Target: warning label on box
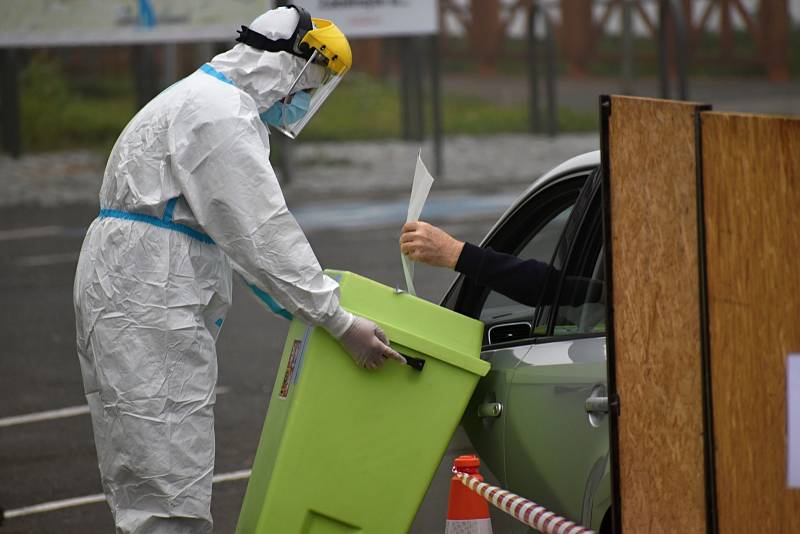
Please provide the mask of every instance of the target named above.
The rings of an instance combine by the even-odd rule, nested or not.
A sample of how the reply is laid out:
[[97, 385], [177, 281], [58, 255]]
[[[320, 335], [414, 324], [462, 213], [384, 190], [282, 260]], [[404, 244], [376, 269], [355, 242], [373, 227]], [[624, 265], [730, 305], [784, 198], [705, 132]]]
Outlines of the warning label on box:
[[297, 360], [301, 353], [301, 347], [302, 343], [301, 340], [294, 340], [283, 379], [279, 395], [283, 399], [287, 398], [291, 386], [293, 373], [297, 364]]

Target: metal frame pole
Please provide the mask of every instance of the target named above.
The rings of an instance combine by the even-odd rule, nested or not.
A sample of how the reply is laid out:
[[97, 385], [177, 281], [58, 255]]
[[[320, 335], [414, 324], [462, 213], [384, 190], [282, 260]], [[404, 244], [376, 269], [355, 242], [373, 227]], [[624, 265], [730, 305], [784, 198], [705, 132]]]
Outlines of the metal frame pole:
[[555, 137], [558, 133], [558, 122], [556, 84], [556, 45], [553, 27], [550, 18], [546, 12], [543, 15], [546, 31], [545, 45], [546, 67], [546, 88], [548, 134]]
[[161, 82], [162, 89], [168, 87], [177, 80], [178, 60], [178, 45], [175, 43], [168, 43], [163, 46], [163, 55], [162, 84]]
[[146, 45], [134, 45], [131, 47], [132, 57], [132, 63], [137, 101], [137, 108], [140, 109], [146, 105], [158, 92], [158, 76], [155, 72], [154, 66], [155, 62], [155, 45], [144, 44]]
[[409, 54], [408, 50], [410, 38], [406, 37], [402, 37], [397, 39], [398, 50], [400, 61], [400, 89], [401, 133], [403, 140], [410, 140], [413, 134], [413, 130], [411, 126], [412, 119], [410, 109], [411, 106], [410, 97], [411, 90], [409, 60]]
[[536, 0], [532, 0], [529, 7], [527, 25], [527, 66], [529, 97], [529, 131], [532, 133], [537, 133], [541, 131], [540, 94], [539, 93], [539, 63], [536, 33], [536, 18], [538, 7]]
[[688, 36], [682, 0], [661, 0], [659, 6], [659, 40], [658, 55], [661, 98], [670, 99], [670, 60], [671, 56], [670, 49], [670, 24], [674, 26], [675, 41], [674, 46], [678, 99], [683, 100], [688, 100], [689, 94], [687, 74], [688, 66]]
[[669, 69], [668, 36], [668, 27], [667, 29], [669, 11], [668, 0], [660, 0], [659, 5], [658, 57], [660, 94], [661, 98], [670, 99]]
[[439, 38], [438, 34], [432, 34], [428, 40], [429, 46], [431, 86], [433, 143], [435, 165], [434, 166], [437, 179], [442, 179], [445, 171], [443, 156], [443, 135], [441, 85], [441, 74], [439, 52]]
[[622, 0], [622, 61], [621, 70], [623, 93], [628, 94], [633, 94], [633, 78], [634, 74], [633, 57], [633, 30], [632, 17], [633, 6], [631, 0]]
[[[293, 177], [292, 168], [292, 154], [293, 144], [296, 140], [291, 141], [284, 135], [280, 133], [271, 134], [270, 138], [278, 152], [278, 156], [276, 159], [276, 166], [280, 172], [280, 175], [283, 185], [291, 183]], [[287, 0], [274, 0], [274, 6], [275, 8], [287, 5]]]
[[422, 43], [420, 37], [413, 37], [411, 40], [412, 48], [409, 55], [410, 55], [411, 70], [413, 74], [412, 80], [413, 110], [412, 108], [414, 127], [413, 132], [415, 140], [422, 142], [425, 138], [425, 105], [423, 79], [423, 62]]
[[18, 80], [19, 68], [18, 51], [12, 49], [0, 50], [0, 102], [2, 114], [2, 133], [5, 150], [15, 158], [20, 157], [22, 150], [20, 108], [20, 98]]
[[671, 4], [676, 33], [676, 61], [678, 89], [679, 100], [688, 100], [689, 96], [687, 72], [688, 66], [688, 35], [684, 10], [684, 6], [682, 0], [670, 0]]
[[291, 183], [293, 177], [292, 168], [292, 144], [297, 140], [291, 140], [283, 134], [279, 132], [270, 132], [271, 146], [277, 149], [277, 156], [274, 163], [280, 174], [280, 180], [283, 185]]

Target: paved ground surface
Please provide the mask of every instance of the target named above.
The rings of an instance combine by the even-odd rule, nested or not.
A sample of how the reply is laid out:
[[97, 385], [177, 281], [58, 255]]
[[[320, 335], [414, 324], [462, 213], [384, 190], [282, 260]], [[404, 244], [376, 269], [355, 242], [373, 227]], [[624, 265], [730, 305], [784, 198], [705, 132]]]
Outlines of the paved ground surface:
[[[85, 404], [74, 342], [72, 284], [77, 255], [85, 229], [97, 212], [97, 191], [104, 158], [87, 151], [25, 157], [20, 162], [0, 157], [0, 285], [4, 306], [0, 307], [0, 337], [3, 341], [0, 377], [0, 505], [7, 510], [19, 510], [32, 505], [94, 495], [101, 491], [89, 416], [81, 409]], [[401, 284], [402, 274], [396, 241], [405, 212], [418, 145], [409, 142], [300, 145], [293, 155], [296, 166], [293, 181], [285, 187], [288, 200], [324, 267], [350, 269], [389, 285]], [[520, 136], [449, 140], [445, 154], [448, 174], [436, 183], [423, 216], [464, 238], [478, 241], [505, 208], [535, 177], [569, 156], [596, 148], [597, 140], [592, 134], [554, 139]], [[267, 313], [239, 286], [235, 287], [234, 305], [218, 342], [220, 391], [216, 408], [217, 475], [246, 471], [251, 466], [288, 323]], [[111, 532], [112, 524], [106, 504], [101, 502], [7, 519], [0, 533], [56, 532], [63, 533]], [[455, 456], [473, 450], [460, 430], [451, 442], [410, 532], [417, 534], [441, 533], [445, 517], [450, 463]], [[218, 533], [232, 532], [247, 482], [241, 479], [216, 484], [212, 506]], [[454, 275], [448, 271], [419, 266], [415, 275], [420, 296], [437, 302]], [[77, 415], [15, 424], [10, 417], [72, 408]], [[495, 533], [511, 532], [510, 521], [496, 514]]]

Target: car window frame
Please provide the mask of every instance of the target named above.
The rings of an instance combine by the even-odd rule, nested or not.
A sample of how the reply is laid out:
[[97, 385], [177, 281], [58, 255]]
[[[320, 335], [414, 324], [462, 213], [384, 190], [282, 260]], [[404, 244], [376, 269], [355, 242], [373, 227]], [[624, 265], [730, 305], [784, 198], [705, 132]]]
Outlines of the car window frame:
[[[602, 175], [599, 165], [588, 177], [573, 210], [574, 220], [568, 221], [562, 236], [563, 241], [558, 246], [568, 247], [564, 266], [559, 277], [555, 298], [555, 304], [547, 309], [548, 316], [546, 326], [546, 334], [535, 338], [541, 342], [564, 341], [605, 336], [607, 332], [590, 332], [556, 335], [555, 331], [557, 314], [560, 307], [564, 281], [571, 265], [575, 260], [575, 247], [591, 238], [590, 233], [595, 222], [594, 218], [599, 214], [595, 211], [600, 208], [599, 198], [601, 193]], [[541, 318], [541, 313], [545, 313], [541, 304], [537, 308], [537, 318], [533, 325], [534, 329], [539, 325]], [[599, 253], [602, 257], [605, 244], [601, 242]], [[574, 232], [571, 236], [566, 235], [570, 231]], [[602, 217], [600, 213], [600, 222], [602, 225]], [[600, 235], [601, 240], [603, 235], [601, 230]], [[582, 207], [578, 209], [580, 202]], [[570, 223], [575, 223], [571, 227]]]
[[[573, 169], [554, 179], [543, 188], [532, 192], [498, 223], [482, 242], [480, 248], [493, 247], [499, 239], [505, 241], [509, 237], [502, 238], [509, 231], [509, 226], [535, 217], [530, 211], [537, 204], [541, 204], [543, 195], [554, 196], [567, 194], [571, 183], [580, 180], [580, 185], [576, 187], [577, 196], [572, 204], [563, 208], [571, 207], [572, 211], [560, 235], [549, 264], [551, 265], [564, 246], [565, 239], [574, 239], [585, 214], [576, 212], [576, 207], [583, 206], [581, 210], [585, 212], [588, 200], [581, 202], [586, 186], [597, 173], [598, 165], [579, 169]], [[480, 287], [466, 279], [464, 275], [459, 275], [454, 281], [442, 301], [443, 305], [458, 312], [473, 316], [479, 315], [491, 290], [485, 287]], [[541, 343], [549, 335], [533, 335], [505, 342], [482, 345], [482, 351]], [[501, 252], [516, 254], [523, 250], [551, 219], [544, 220], [511, 250], [506, 246], [499, 247]], [[536, 324], [542, 311], [542, 305], [538, 304], [535, 308], [531, 321], [532, 326]], [[567, 254], [565, 263], [570, 259]], [[565, 337], [558, 337], [559, 341]]]

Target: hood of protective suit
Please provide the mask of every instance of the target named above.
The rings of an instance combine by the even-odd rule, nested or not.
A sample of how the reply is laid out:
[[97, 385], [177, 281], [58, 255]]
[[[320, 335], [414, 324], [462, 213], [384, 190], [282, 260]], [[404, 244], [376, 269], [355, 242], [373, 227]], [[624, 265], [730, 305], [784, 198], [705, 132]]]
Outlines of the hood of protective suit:
[[[288, 96], [288, 92], [297, 76], [303, 72], [303, 77], [299, 82], [298, 89], [311, 89], [320, 86], [325, 68], [311, 63], [304, 73], [303, 68], [306, 64], [306, 60], [286, 52], [267, 52], [242, 44], [238, 44], [231, 49], [217, 56], [210, 62], [211, 66], [234, 82], [237, 87], [250, 95], [256, 102], [259, 113], [263, 112], [278, 100]], [[251, 23], [250, 27], [270, 39], [287, 39], [294, 33], [300, 17], [295, 9], [282, 7], [269, 11], [258, 17]]]
[[[231, 49], [214, 57], [209, 63], [215, 69], [234, 82], [235, 86], [248, 94], [255, 100], [259, 113], [263, 112], [277, 101], [287, 96], [292, 84], [306, 64], [306, 60], [285, 52], [274, 53], [259, 50], [244, 44], [238, 44]], [[321, 66], [312, 64], [308, 66], [300, 81], [299, 89], [308, 89], [318, 87], [322, 80], [325, 69]]]

